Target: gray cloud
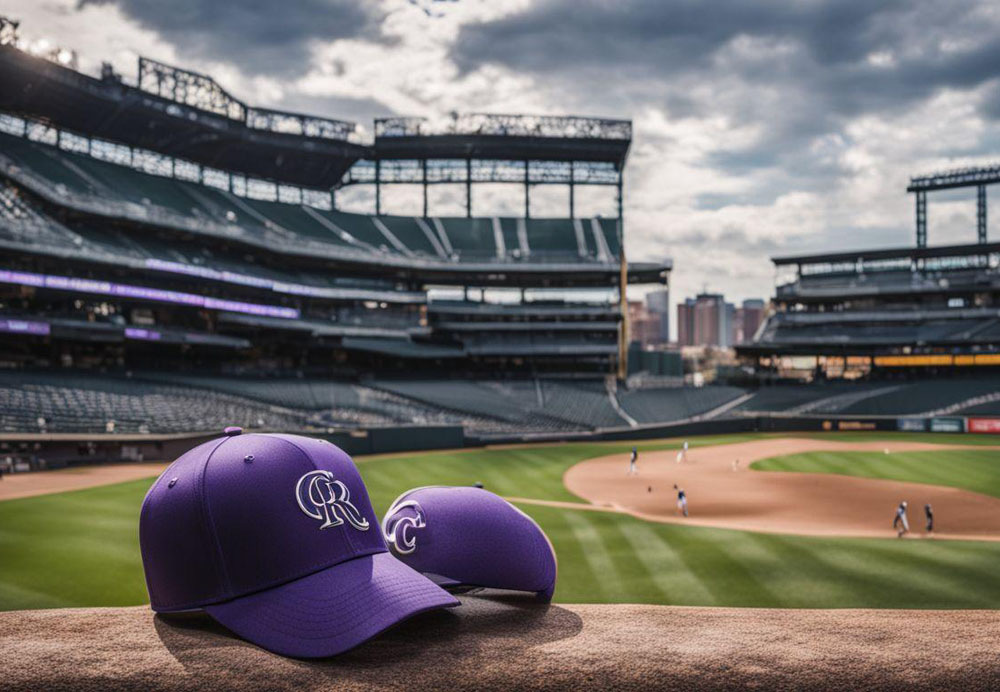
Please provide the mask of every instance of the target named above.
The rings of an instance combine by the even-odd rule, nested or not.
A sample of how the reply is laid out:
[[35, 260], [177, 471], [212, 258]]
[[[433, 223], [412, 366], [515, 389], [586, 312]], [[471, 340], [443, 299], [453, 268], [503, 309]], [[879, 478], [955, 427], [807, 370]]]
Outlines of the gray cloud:
[[[936, 0], [871, 2], [867, 0], [822, 0], [807, 2], [721, 0], [709, 3], [692, 0], [631, 0], [611, 3], [598, 0], [541, 0], [519, 13], [494, 21], [464, 26], [450, 52], [455, 64], [468, 73], [487, 63], [501, 65], [574, 91], [584, 105], [600, 109], [599, 102], [613, 103], [625, 114], [644, 104], [664, 107], [672, 117], [725, 116], [735, 125], [759, 126], [760, 138], [743, 148], [707, 156], [706, 165], [738, 173], [781, 167], [789, 177], [802, 181], [813, 176], [816, 184], [797, 185], [798, 189], [820, 188], [841, 173], [828, 163], [820, 165], [808, 144], [820, 135], [835, 134], [845, 138], [844, 123], [863, 114], [900, 114], [944, 88], [970, 89], [996, 79], [1000, 70], [1000, 17], [972, 0], [943, 3]], [[1000, 100], [995, 95], [981, 104], [981, 115], [992, 119], [1000, 116]]]
[[90, 5], [115, 5], [133, 21], [154, 32], [177, 47], [179, 53], [200, 59], [232, 63], [248, 74], [290, 76], [304, 74], [310, 66], [310, 48], [314, 42], [360, 37], [371, 39], [380, 39], [379, 17], [372, 4], [352, 0], [205, 0], [79, 0], [78, 7]]
[[355, 98], [343, 96], [314, 96], [297, 92], [292, 92], [285, 95], [279, 107], [286, 110], [353, 122], [363, 125], [368, 128], [372, 128], [372, 122], [375, 118], [388, 117], [397, 115], [392, 109], [374, 98]]

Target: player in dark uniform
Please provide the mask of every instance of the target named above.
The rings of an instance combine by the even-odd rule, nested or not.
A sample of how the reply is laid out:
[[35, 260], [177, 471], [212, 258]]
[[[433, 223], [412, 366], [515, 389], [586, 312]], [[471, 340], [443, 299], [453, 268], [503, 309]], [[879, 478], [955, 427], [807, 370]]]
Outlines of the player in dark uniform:
[[688, 516], [687, 500], [685, 491], [674, 484], [673, 488], [677, 491], [677, 506], [679, 511], [686, 517]]
[[633, 474], [637, 473], [637, 464], [638, 454], [637, 449], [634, 445], [631, 452], [629, 470], [629, 474]]
[[933, 511], [930, 503], [924, 505], [924, 510], [926, 521], [926, 530], [929, 534], [933, 532], [934, 520]]

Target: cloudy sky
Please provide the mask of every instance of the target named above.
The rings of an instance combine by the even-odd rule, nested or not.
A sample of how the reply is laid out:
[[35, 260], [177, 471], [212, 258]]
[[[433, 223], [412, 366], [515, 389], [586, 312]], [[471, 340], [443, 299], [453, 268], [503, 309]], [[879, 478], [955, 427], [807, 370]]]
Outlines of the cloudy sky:
[[[106, 59], [128, 78], [134, 76], [137, 53], [212, 74], [235, 95], [249, 102], [370, 123], [372, 117], [391, 114], [435, 116], [454, 111], [565, 113], [632, 118], [635, 138], [626, 179], [626, 244], [631, 259], [674, 258], [674, 299], [706, 287], [739, 299], [773, 293], [772, 254], [911, 244], [914, 238], [913, 201], [904, 191], [910, 174], [1000, 159], [1000, 2], [965, 0], [798, 0], [607, 0], [280, 0], [0, 0], [0, 13], [22, 20], [22, 36], [49, 39], [79, 52], [81, 69], [92, 73]], [[970, 190], [931, 196], [929, 217], [931, 245], [975, 240], [975, 194]], [[536, 194], [534, 213], [565, 214], [565, 192], [544, 189]], [[499, 211], [517, 209], [518, 192], [486, 190], [476, 203]], [[432, 213], [457, 212], [461, 191], [441, 189], [432, 203]], [[611, 213], [611, 197], [594, 193], [582, 203], [589, 213]], [[414, 191], [402, 190], [387, 204], [404, 212]]]

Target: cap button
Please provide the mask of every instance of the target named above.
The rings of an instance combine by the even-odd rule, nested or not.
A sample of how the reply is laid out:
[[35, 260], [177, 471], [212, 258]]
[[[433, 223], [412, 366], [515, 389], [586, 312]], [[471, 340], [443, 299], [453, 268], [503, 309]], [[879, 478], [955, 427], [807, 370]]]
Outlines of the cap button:
[[224, 429], [224, 434], [227, 436], [235, 436], [240, 435], [243, 431], [241, 427], [235, 426], [229, 426]]

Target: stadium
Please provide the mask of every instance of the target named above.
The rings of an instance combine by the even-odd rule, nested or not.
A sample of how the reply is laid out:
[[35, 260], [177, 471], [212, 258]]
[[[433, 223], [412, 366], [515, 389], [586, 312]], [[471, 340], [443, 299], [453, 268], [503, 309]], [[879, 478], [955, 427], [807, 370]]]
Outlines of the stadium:
[[[352, 122], [249, 105], [208, 75], [140, 57], [133, 80], [106, 66], [96, 78], [58, 57], [25, 51], [17, 23], [0, 17], [0, 641], [15, 664], [4, 689], [398, 687], [442, 688], [691, 687], [996, 688], [1000, 537], [1000, 301], [1000, 244], [987, 241], [986, 186], [1000, 181], [997, 168], [971, 168], [912, 178], [917, 224], [916, 246], [775, 257], [776, 291], [759, 332], [734, 349], [740, 365], [696, 387], [675, 351], [644, 351], [630, 335], [627, 290], [670, 286], [673, 262], [627, 260], [624, 191], [633, 134], [632, 121], [578, 116], [454, 113], [440, 120], [391, 116], [363, 128]], [[245, 445], [295, 435], [330, 443], [352, 457], [377, 527], [411, 489], [478, 486], [498, 495], [543, 535], [559, 567], [552, 605], [505, 593], [494, 584], [460, 595], [461, 608], [421, 613], [355, 648], [328, 658], [283, 657], [227, 623], [189, 612], [152, 615], [149, 558], [141, 552], [139, 528], [156, 489], [183, 487], [170, 464], [212, 444]], [[972, 186], [977, 188], [977, 244], [927, 245], [927, 192]], [[300, 481], [286, 504], [329, 527], [352, 522], [348, 489], [319, 499]], [[517, 215], [476, 215], [478, 186], [501, 184], [524, 196]], [[543, 185], [567, 189], [566, 216], [533, 215], [532, 195]], [[613, 192], [616, 214], [579, 216], [576, 195], [596, 187]], [[463, 189], [464, 215], [435, 216], [430, 200], [439, 184]], [[414, 215], [385, 213], [384, 194], [396, 185], [420, 191]], [[371, 196], [370, 214], [344, 208], [360, 189]], [[241, 454], [239, 468], [263, 467], [263, 453]], [[258, 506], [244, 501], [236, 512], [249, 525]], [[219, 519], [188, 507], [183, 520]], [[180, 563], [182, 573], [202, 570], [201, 559]]]

